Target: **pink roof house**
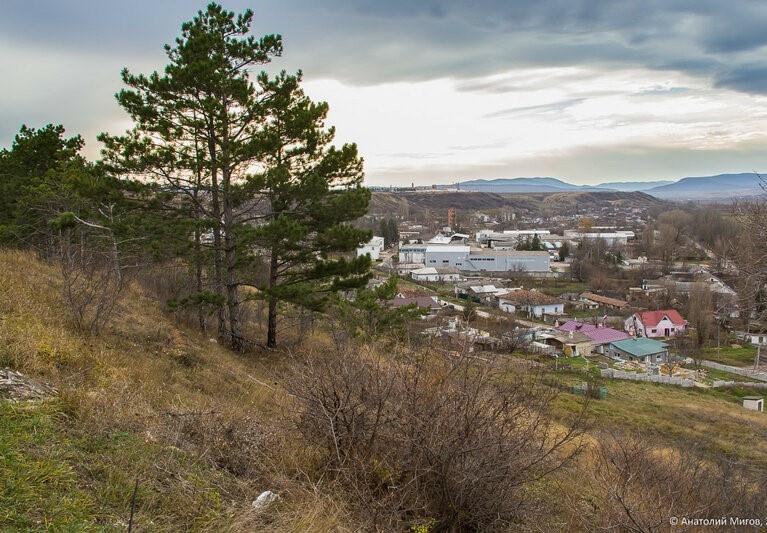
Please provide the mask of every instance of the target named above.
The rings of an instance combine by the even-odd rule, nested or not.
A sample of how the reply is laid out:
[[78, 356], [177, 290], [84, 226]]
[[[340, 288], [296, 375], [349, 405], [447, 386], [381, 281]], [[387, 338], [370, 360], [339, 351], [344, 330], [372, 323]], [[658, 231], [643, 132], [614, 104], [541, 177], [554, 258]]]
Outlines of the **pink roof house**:
[[611, 328], [578, 321], [568, 321], [557, 327], [562, 331], [570, 331], [583, 333], [591, 338], [593, 349], [599, 353], [604, 353], [604, 347], [615, 341], [623, 340], [631, 338], [627, 333]]
[[625, 321], [625, 330], [631, 335], [637, 337], [660, 338], [665, 338], [677, 336], [683, 334], [686, 328], [687, 321], [674, 309], [670, 310], [648, 311], [634, 314]]

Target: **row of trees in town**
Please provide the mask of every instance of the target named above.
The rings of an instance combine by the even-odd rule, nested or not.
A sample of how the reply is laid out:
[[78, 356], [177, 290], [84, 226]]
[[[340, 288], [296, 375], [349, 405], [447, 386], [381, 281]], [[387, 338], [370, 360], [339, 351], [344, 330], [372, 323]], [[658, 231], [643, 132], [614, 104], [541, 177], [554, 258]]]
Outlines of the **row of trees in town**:
[[102, 303], [115, 300], [131, 267], [145, 264], [185, 265], [188, 282], [173, 301], [175, 307], [195, 310], [202, 330], [213, 315], [218, 337], [234, 349], [243, 350], [252, 342], [244, 332], [243, 307], [250, 298], [268, 302], [267, 347], [277, 345], [278, 302], [287, 302], [312, 311], [323, 309], [337, 291], [363, 286], [369, 279], [369, 259], [345, 256], [371, 235], [349, 224], [366, 212], [371, 193], [363, 186], [363, 165], [355, 144], [333, 146], [334, 129], [324, 125], [329, 105], [312, 101], [301, 89], [301, 73], [251, 76], [251, 70], [282, 54], [281, 36], [268, 35], [258, 39], [249, 35], [252, 11], [237, 15], [213, 3], [184, 25], [174, 45], [166, 45], [168, 64], [163, 71], [145, 75], [122, 71], [123, 89], [115, 97], [134, 122], [133, 128], [121, 135], [102, 134], [103, 160], [92, 164], [78, 154], [84, 143], [79, 136], [65, 138], [64, 127], [50, 125], [40, 129], [22, 127], [11, 148], [0, 152], [0, 223], [4, 243], [33, 247], [46, 255], [58, 257], [70, 279], [71, 305], [82, 307], [80, 324], [87, 329], [97, 330], [108, 314]]
[[397, 220], [394, 218], [385, 218], [380, 221], [378, 230], [384, 239], [384, 246], [387, 248], [399, 244], [400, 238]]

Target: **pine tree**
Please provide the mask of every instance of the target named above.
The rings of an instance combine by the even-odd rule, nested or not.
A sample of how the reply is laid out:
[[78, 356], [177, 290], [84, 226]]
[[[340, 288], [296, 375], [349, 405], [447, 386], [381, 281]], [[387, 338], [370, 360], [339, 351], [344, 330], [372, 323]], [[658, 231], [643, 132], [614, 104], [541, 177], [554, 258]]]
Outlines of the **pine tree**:
[[387, 248], [391, 245], [391, 236], [389, 228], [387, 219], [381, 219], [379, 226], [379, 232], [380, 236], [384, 238], [384, 247]]
[[543, 249], [540, 238], [536, 232], [533, 237], [530, 243], [530, 248], [528, 248], [532, 251], [540, 251]]
[[190, 246], [197, 273], [197, 288], [202, 292], [204, 234], [209, 236], [212, 261], [212, 290], [219, 303], [217, 314], [219, 337], [235, 349], [245, 349], [241, 320], [239, 263], [247, 254], [247, 243], [239, 242], [243, 227], [253, 219], [251, 198], [247, 194], [245, 176], [251, 166], [258, 163], [262, 150], [258, 138], [264, 123], [262, 94], [257, 92], [249, 77], [249, 69], [282, 52], [280, 36], [268, 35], [258, 40], [248, 35], [254, 14], [249, 10], [238, 16], [212, 3], [192, 20], [182, 25], [182, 33], [173, 47], [166, 45], [165, 49], [170, 61], [163, 74], [135, 75], [124, 69], [122, 79], [129, 88], [117, 93], [117, 100], [135, 122], [135, 128], [120, 138], [102, 134], [100, 138], [106, 145], [106, 155], [113, 168], [125, 175], [137, 175], [157, 182], [157, 198], [165, 200], [163, 205], [176, 221], [175, 227], [186, 227], [187, 231], [182, 237]]
[[370, 239], [370, 232], [359, 230], [348, 223], [366, 213], [371, 192], [362, 186], [362, 164], [355, 145], [348, 144], [338, 148], [330, 146], [335, 130], [323, 127], [329, 105], [310, 101], [300, 87], [301, 73], [291, 77], [283, 72], [273, 79], [262, 73], [259, 77], [260, 89], [266, 96], [268, 121], [260, 136], [264, 150], [261, 157], [265, 170], [250, 177], [248, 184], [265, 203], [266, 213], [255, 232], [256, 241], [265, 252], [269, 262], [267, 281], [257, 285], [269, 303], [267, 335], [267, 347], [276, 346], [278, 302], [283, 301], [315, 311], [323, 310], [335, 291], [364, 287], [369, 278], [370, 256], [348, 259], [342, 254], [354, 251], [359, 245]]
[[399, 245], [399, 234], [397, 222], [394, 218], [390, 218], [387, 225], [389, 233], [390, 241], [391, 241], [390, 245]]
[[44, 186], [47, 180], [51, 184], [59, 179], [51, 173], [63, 173], [74, 167], [84, 170], [88, 166], [79, 153], [85, 143], [79, 135], [66, 139], [64, 135], [65, 130], [63, 126], [49, 124], [39, 129], [31, 128], [23, 125], [15, 137], [11, 149], [0, 150], [0, 242], [25, 246], [36, 245], [33, 241], [46, 226], [48, 220], [58, 213], [47, 213], [33, 208], [32, 204], [40, 199], [35, 190]]
[[328, 147], [334, 132], [323, 127], [328, 105], [312, 103], [300, 89], [300, 76], [258, 74], [256, 85], [251, 81], [248, 70], [282, 52], [281, 38], [270, 34], [258, 40], [248, 35], [253, 15], [249, 9], [237, 17], [214, 3], [182, 27], [182, 35], [166, 51], [170, 61], [163, 74], [134, 75], [125, 70], [121, 76], [129, 88], [118, 93], [117, 100], [130, 114], [137, 126], [123, 137], [101, 136], [111, 168], [123, 175], [139, 175], [156, 183], [155, 198], [169, 216], [169, 224], [156, 229], [166, 235], [170, 227], [178, 232], [186, 260], [195, 264], [196, 292], [178, 301], [204, 305], [216, 302], [219, 338], [240, 351], [248, 346], [243, 334], [240, 288], [245, 284], [261, 289], [258, 294], [269, 301], [267, 346], [276, 345], [277, 303], [284, 300], [313, 310], [322, 309], [330, 292], [363, 284], [368, 278], [369, 258], [348, 260], [338, 254], [353, 250], [370, 236], [345, 223], [366, 213], [370, 192], [362, 187], [362, 163], [354, 146]]

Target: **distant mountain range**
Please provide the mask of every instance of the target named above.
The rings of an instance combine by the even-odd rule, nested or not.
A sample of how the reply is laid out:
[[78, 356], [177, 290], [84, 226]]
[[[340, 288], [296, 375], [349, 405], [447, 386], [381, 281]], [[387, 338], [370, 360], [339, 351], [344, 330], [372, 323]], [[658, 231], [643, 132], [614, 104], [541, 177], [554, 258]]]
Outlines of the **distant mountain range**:
[[724, 200], [730, 198], [760, 195], [765, 191], [759, 186], [763, 183], [755, 173], [742, 173], [700, 177], [686, 177], [678, 181], [616, 182], [603, 183], [595, 186], [584, 186], [574, 185], [558, 179], [549, 177], [515, 178], [507, 178], [488, 180], [483, 179], [460, 182], [459, 186], [461, 190], [494, 193], [542, 193], [565, 192], [594, 192], [603, 191], [642, 192], [666, 200], [708, 200], [717, 199]]
[[486, 180], [482, 179], [462, 182], [459, 185], [462, 190], [481, 192], [504, 193], [528, 193], [543, 192], [547, 193], [556, 192], [593, 191], [602, 189], [592, 186], [581, 186], [570, 184], [558, 179], [549, 177], [533, 177], [531, 178], [505, 178], [490, 180]]

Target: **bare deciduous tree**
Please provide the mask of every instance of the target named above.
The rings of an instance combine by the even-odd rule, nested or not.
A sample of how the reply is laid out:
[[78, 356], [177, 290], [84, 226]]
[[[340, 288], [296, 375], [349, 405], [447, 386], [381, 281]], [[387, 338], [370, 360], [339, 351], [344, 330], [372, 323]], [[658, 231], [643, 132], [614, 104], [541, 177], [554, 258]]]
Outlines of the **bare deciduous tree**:
[[[744, 202], [736, 205], [737, 216], [743, 227], [742, 237], [735, 248], [735, 259], [738, 269], [740, 305], [748, 328], [751, 319], [762, 322], [767, 322], [767, 250], [764, 245], [767, 234], [767, 192], [759, 198], [750, 202]], [[767, 183], [762, 179], [762, 187], [767, 190]]]
[[125, 286], [123, 267], [121, 263], [120, 244], [110, 228], [81, 219], [71, 212], [67, 212], [56, 218], [51, 224], [58, 230], [59, 256], [63, 278], [63, 297], [77, 328], [84, 332], [96, 334], [106, 325], [113, 313]]
[[713, 296], [709, 286], [703, 282], [696, 282], [693, 286], [691, 291], [689, 300], [688, 325], [693, 336], [697, 352], [701, 352], [706, 342], [710, 339], [714, 332], [716, 325], [714, 321]]

